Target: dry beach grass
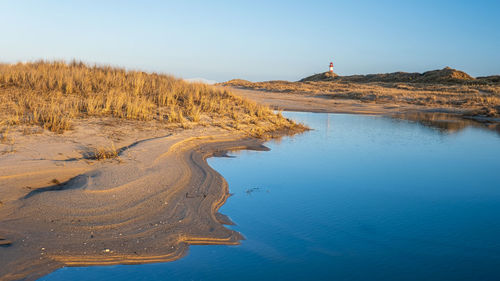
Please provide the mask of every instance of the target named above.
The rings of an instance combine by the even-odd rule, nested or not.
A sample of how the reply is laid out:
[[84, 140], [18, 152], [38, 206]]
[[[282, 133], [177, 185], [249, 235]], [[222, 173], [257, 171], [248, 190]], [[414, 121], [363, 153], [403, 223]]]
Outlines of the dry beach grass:
[[53, 132], [60, 133], [72, 129], [73, 120], [90, 117], [111, 117], [121, 119], [148, 121], [152, 120], [166, 124], [186, 126], [185, 123], [212, 125], [239, 130], [246, 130], [250, 135], [263, 136], [272, 131], [295, 127], [294, 123], [273, 112], [268, 108], [235, 96], [227, 91], [203, 84], [186, 82], [167, 75], [126, 70], [107, 66], [89, 66], [80, 62], [50, 62], [40, 61], [32, 63], [0, 64], [0, 127], [13, 126], [23, 124], [38, 126]]

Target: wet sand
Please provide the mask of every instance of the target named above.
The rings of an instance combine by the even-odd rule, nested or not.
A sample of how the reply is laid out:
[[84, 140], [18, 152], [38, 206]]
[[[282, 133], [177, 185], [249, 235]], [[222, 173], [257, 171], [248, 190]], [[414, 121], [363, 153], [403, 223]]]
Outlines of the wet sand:
[[84, 159], [86, 143], [95, 142], [100, 136], [89, 134], [88, 127], [66, 136], [28, 136], [17, 141], [15, 151], [0, 156], [0, 191], [2, 195], [0, 209], [0, 280], [34, 280], [62, 266], [74, 266], [151, 263], [176, 260], [187, 253], [189, 245], [202, 244], [238, 244], [243, 237], [238, 233], [223, 226], [231, 223], [230, 219], [217, 212], [229, 196], [228, 186], [222, 176], [207, 165], [206, 158], [216, 155], [224, 155], [225, 150], [252, 149], [265, 149], [259, 140], [249, 138], [214, 127], [205, 127], [168, 132], [157, 131], [147, 134], [129, 133], [127, 139], [122, 141], [120, 147], [124, 147], [118, 159], [99, 161]]

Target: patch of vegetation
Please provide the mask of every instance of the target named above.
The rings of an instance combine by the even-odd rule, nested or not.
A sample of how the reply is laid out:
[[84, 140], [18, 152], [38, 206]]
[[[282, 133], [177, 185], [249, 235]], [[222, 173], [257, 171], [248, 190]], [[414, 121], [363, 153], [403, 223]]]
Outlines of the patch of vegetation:
[[116, 159], [119, 155], [119, 151], [115, 146], [113, 142], [110, 146], [101, 146], [94, 148], [94, 149], [89, 158], [89, 159], [98, 160]]

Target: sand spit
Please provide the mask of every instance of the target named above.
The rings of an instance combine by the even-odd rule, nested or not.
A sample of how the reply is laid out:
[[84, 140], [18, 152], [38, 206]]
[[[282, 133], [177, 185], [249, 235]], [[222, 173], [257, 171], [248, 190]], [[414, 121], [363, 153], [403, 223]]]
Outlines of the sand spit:
[[[0, 191], [2, 195], [0, 209], [0, 280], [34, 280], [60, 267], [69, 266], [132, 264], [172, 261], [185, 255], [190, 244], [237, 244], [244, 237], [223, 225], [231, 222], [227, 217], [217, 212], [229, 196], [227, 184], [221, 175], [207, 165], [206, 158], [215, 155], [223, 155], [225, 150], [250, 149], [265, 149], [259, 140], [246, 138], [239, 134], [212, 127], [200, 127], [173, 132], [157, 131], [149, 136], [143, 135], [141, 141], [130, 137], [121, 144], [122, 149], [118, 159], [102, 161], [92, 161], [84, 158], [84, 143], [94, 141], [98, 136], [80, 132], [71, 137], [51, 136], [29, 136], [29, 141], [17, 140], [16, 152], [0, 155]], [[77, 143], [83, 133], [88, 136]]]
[[278, 110], [306, 112], [329, 113], [363, 114], [372, 115], [380, 115], [413, 121], [445, 131], [457, 131], [470, 126], [484, 128], [500, 133], [500, 118], [483, 118], [480, 116], [468, 116], [466, 109], [462, 110], [458, 108], [446, 107], [431, 107], [424, 105], [390, 102], [383, 103], [369, 102], [363, 102], [358, 100], [348, 99], [332, 99], [329, 95], [321, 94], [311, 94], [288, 92], [274, 92], [262, 90], [253, 90], [234, 87], [230, 87], [231, 91], [235, 94]]

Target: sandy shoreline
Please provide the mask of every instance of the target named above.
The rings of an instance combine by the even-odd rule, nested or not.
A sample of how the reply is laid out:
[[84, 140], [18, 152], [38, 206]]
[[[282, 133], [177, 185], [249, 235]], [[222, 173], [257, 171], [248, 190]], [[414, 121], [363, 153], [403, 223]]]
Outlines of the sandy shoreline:
[[87, 137], [78, 142], [83, 130], [77, 130], [70, 136], [29, 136], [17, 141], [16, 152], [0, 155], [0, 191], [2, 195], [0, 210], [0, 237], [5, 245], [0, 247], [0, 280], [34, 280], [60, 267], [113, 264], [135, 264], [176, 260], [185, 255], [190, 244], [238, 244], [243, 237], [238, 233], [223, 226], [231, 221], [217, 211], [229, 197], [228, 187], [223, 177], [207, 165], [206, 158], [224, 154], [224, 150], [251, 149], [265, 149], [260, 140], [245, 137], [241, 134], [212, 127], [203, 127], [171, 132], [157, 132], [138, 141], [129, 136], [121, 145], [135, 144], [122, 151], [119, 160], [91, 161], [80, 156], [82, 143], [93, 141]]

